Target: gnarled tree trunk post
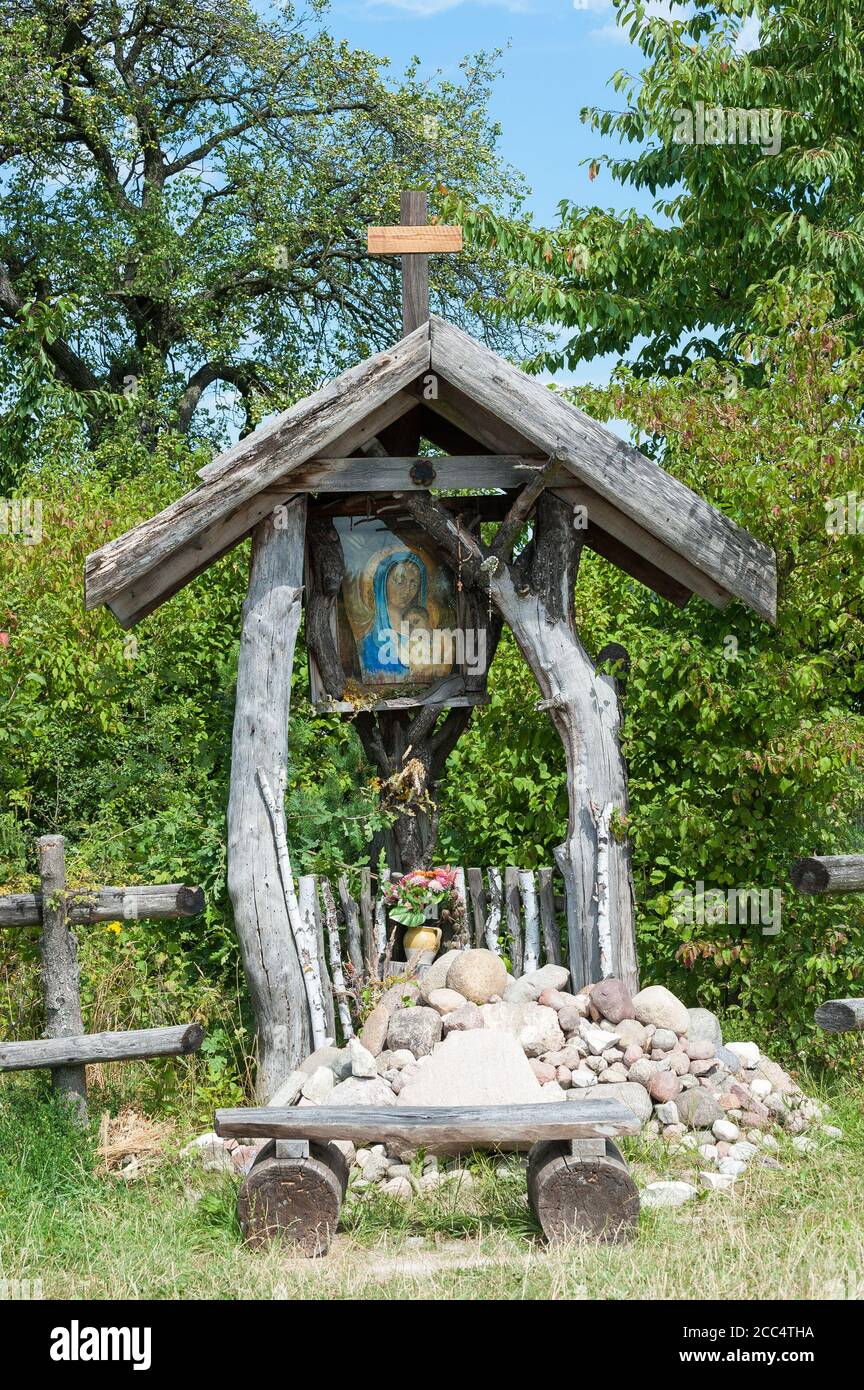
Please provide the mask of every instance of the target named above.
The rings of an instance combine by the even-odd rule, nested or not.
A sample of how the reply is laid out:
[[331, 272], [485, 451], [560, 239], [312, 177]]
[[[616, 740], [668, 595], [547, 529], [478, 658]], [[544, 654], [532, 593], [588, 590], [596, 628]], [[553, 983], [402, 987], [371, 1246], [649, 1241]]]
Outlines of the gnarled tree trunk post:
[[260, 522], [253, 533], [249, 588], [243, 610], [232, 746], [231, 778], [228, 812], [228, 887], [258, 1034], [257, 1094], [266, 1101], [310, 1048], [311, 1028], [302, 972], [289, 923], [273, 832], [256, 770], [263, 769], [271, 785], [278, 786], [287, 764], [291, 678], [294, 652], [301, 614], [306, 498], [296, 498]]
[[[570, 971], [575, 989], [604, 975], [619, 975], [632, 991], [638, 988], [632, 880], [628, 845], [618, 823], [627, 811], [626, 772], [619, 744], [619, 711], [613, 680], [596, 673], [576, 631], [573, 602], [580, 547], [569, 504], [542, 489], [542, 477], [527, 487], [501, 526], [489, 554], [462, 532], [461, 547], [471, 546], [470, 562], [463, 562], [463, 576], [483, 589], [491, 588], [492, 597], [537, 680], [545, 707], [562, 742], [566, 761], [569, 813], [566, 837], [555, 853], [566, 887]], [[433, 500], [420, 493], [405, 495], [406, 506], [438, 541], [453, 551], [456, 539], [453, 523]], [[536, 503], [534, 535], [515, 560], [508, 560], [519, 532]]]

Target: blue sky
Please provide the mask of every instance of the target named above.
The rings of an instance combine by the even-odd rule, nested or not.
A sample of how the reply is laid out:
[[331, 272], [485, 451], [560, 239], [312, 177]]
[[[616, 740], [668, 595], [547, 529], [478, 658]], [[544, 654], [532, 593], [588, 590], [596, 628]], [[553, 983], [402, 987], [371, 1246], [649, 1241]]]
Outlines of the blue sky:
[[353, 44], [389, 58], [397, 72], [417, 53], [428, 73], [437, 69], [456, 75], [461, 57], [481, 49], [506, 48], [501, 60], [502, 72], [492, 104], [492, 113], [502, 126], [502, 155], [524, 173], [532, 190], [530, 209], [539, 221], [553, 220], [557, 201], [564, 197], [621, 209], [631, 206], [650, 211], [650, 203], [631, 191], [617, 187], [603, 170], [592, 185], [581, 162], [614, 147], [579, 122], [582, 105], [621, 106], [621, 98], [605, 85], [619, 66], [637, 71], [641, 56], [615, 24], [612, 0], [531, 0], [333, 0], [327, 26]]

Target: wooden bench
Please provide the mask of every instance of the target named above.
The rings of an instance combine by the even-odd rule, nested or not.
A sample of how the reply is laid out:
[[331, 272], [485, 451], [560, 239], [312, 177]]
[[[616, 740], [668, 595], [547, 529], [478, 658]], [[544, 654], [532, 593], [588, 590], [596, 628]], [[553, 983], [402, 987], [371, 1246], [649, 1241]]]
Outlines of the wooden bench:
[[638, 1192], [612, 1136], [638, 1133], [641, 1125], [628, 1108], [613, 1098], [592, 1101], [483, 1107], [312, 1107], [223, 1109], [216, 1112], [215, 1132], [224, 1138], [271, 1140], [261, 1150], [238, 1195], [238, 1217], [247, 1243], [261, 1247], [278, 1237], [311, 1255], [326, 1254], [335, 1231], [348, 1181], [348, 1164], [334, 1140], [349, 1140], [357, 1144], [388, 1143], [399, 1149], [464, 1150], [487, 1148], [505, 1151], [530, 1147], [527, 1174], [529, 1203], [547, 1239], [555, 1241], [582, 1234], [607, 1242], [631, 1238], [640, 1212]]

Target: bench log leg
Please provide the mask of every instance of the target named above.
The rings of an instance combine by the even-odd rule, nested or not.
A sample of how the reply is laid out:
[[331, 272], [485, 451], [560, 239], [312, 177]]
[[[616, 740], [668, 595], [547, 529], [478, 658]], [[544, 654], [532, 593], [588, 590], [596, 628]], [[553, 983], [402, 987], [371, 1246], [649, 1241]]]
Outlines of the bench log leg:
[[548, 1141], [534, 1145], [529, 1154], [527, 1181], [530, 1206], [549, 1241], [561, 1241], [582, 1235], [607, 1243], [629, 1240], [635, 1233], [639, 1210], [638, 1189], [629, 1174], [626, 1163], [616, 1145], [610, 1140], [592, 1141], [588, 1140], [580, 1153], [580, 1142]]
[[261, 1248], [277, 1239], [311, 1257], [326, 1254], [337, 1227], [341, 1205], [348, 1181], [348, 1166], [340, 1150], [333, 1144], [309, 1143], [307, 1154], [286, 1152], [289, 1148], [272, 1139], [260, 1152], [238, 1195], [237, 1214], [245, 1241], [251, 1248]]

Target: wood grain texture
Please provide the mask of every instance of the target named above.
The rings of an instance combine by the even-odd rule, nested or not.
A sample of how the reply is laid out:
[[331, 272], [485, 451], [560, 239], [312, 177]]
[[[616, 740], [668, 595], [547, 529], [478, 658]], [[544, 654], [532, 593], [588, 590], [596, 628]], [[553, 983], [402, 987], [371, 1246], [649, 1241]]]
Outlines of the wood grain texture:
[[[70, 925], [88, 925], [101, 922], [167, 919], [194, 916], [203, 911], [205, 904], [203, 890], [199, 887], [171, 884], [161, 885], [68, 890], [66, 897], [67, 921]], [[0, 896], [0, 927], [31, 926], [41, 923], [42, 895], [38, 893]]]
[[279, 1242], [310, 1257], [326, 1255], [338, 1223], [343, 1191], [339, 1177], [322, 1155], [319, 1145], [315, 1149], [307, 1158], [278, 1158], [271, 1153], [257, 1161], [241, 1186], [237, 1202], [237, 1216], [246, 1244], [253, 1249], [262, 1249], [274, 1242]]
[[[60, 1041], [52, 1077], [52, 1087], [69, 1102], [78, 1121], [84, 1124], [87, 1120], [86, 1071], [64, 1055], [64, 1045], [68, 1039], [84, 1033], [80, 996], [77, 943], [69, 928], [67, 917], [64, 838], [58, 834], [40, 837], [37, 843], [42, 905], [42, 930], [40, 942], [46, 1039]], [[46, 1046], [39, 1043], [13, 1045], [19, 1049]]]
[[423, 190], [405, 190], [400, 195], [401, 231], [409, 235], [402, 240], [403, 250], [407, 252], [401, 261], [402, 293], [402, 332], [405, 337], [422, 324], [428, 323], [430, 306], [428, 260], [429, 240], [423, 234], [427, 233], [428, 194]]
[[432, 369], [528, 439], [548, 456], [559, 458], [576, 477], [715, 582], [723, 590], [741, 599], [768, 621], [776, 621], [776, 566], [773, 552], [639, 452], [538, 381], [515, 368], [452, 325], [432, 315]]
[[569, 1145], [553, 1142], [536, 1144], [529, 1154], [527, 1178], [529, 1204], [549, 1242], [558, 1242], [583, 1238], [609, 1243], [631, 1240], [636, 1234], [640, 1205], [638, 1190], [617, 1147], [607, 1140], [607, 1153], [578, 1159], [571, 1153]]
[[231, 515], [261, 492], [284, 480], [292, 468], [325, 451], [328, 444], [365, 419], [375, 409], [428, 369], [430, 353], [429, 329], [424, 325], [409, 337], [351, 369], [243, 439], [207, 467], [205, 483], [88, 557], [85, 566], [86, 601], [89, 609], [105, 603], [182, 548], [193, 547], [201, 534]]
[[42, 1068], [80, 1070], [87, 1064], [136, 1060], [165, 1056], [186, 1055], [199, 1050], [205, 1032], [199, 1023], [169, 1027], [57, 1037], [43, 1040], [19, 1042], [0, 1042], [0, 1071], [12, 1071]]
[[461, 227], [441, 224], [430, 225], [370, 226], [367, 230], [367, 251], [373, 255], [405, 255], [455, 253], [463, 250], [463, 231]]
[[548, 867], [543, 867], [537, 871], [538, 887], [538, 899], [546, 963], [557, 965], [562, 963], [561, 943], [556, 914], [554, 886], [554, 871]]
[[[484, 455], [381, 457], [325, 457], [312, 459], [291, 473], [291, 485], [294, 492], [314, 492], [319, 493], [360, 491], [394, 493], [413, 490], [442, 489], [500, 488], [507, 489], [522, 487], [542, 466], [535, 460], [516, 455]], [[416, 482], [410, 474], [417, 464], [434, 467], [436, 477], [431, 481]]]
[[795, 861], [791, 870], [791, 879], [794, 887], [800, 892], [808, 894], [852, 893], [864, 892], [864, 855], [806, 856]]
[[730, 601], [729, 593], [711, 580], [696, 566], [638, 524], [629, 516], [590, 488], [556, 485], [555, 491], [573, 506], [582, 506], [586, 509], [589, 523], [586, 543], [592, 546], [592, 532], [602, 531], [682, 588], [703, 597], [716, 608], [724, 608]]
[[256, 1023], [259, 1055], [256, 1085], [259, 1097], [268, 1098], [310, 1049], [311, 1029], [302, 973], [288, 917], [271, 823], [257, 772], [262, 767], [272, 787], [278, 787], [287, 767], [288, 731], [293, 657], [301, 613], [305, 517], [305, 499], [297, 498], [289, 506], [284, 527], [276, 527], [269, 518], [258, 525], [253, 541], [248, 592], [243, 608], [235, 702], [228, 815], [228, 885], [243, 963]]
[[829, 1032], [843, 1032], [864, 1029], [864, 998], [848, 998], [846, 999], [825, 1001], [816, 1011], [814, 1016], [817, 1026]]
[[243, 1137], [305, 1138], [318, 1141], [341, 1139], [356, 1142], [408, 1143], [417, 1147], [440, 1142], [499, 1147], [546, 1139], [571, 1139], [639, 1133], [640, 1123], [630, 1109], [614, 1099], [590, 1102], [540, 1103], [531, 1105], [475, 1107], [312, 1107], [221, 1109], [216, 1112], [215, 1132], [225, 1138]]

